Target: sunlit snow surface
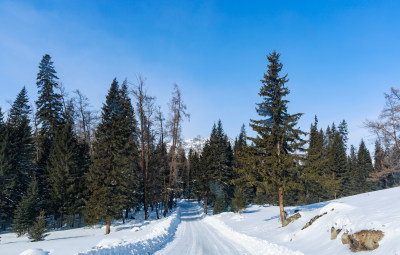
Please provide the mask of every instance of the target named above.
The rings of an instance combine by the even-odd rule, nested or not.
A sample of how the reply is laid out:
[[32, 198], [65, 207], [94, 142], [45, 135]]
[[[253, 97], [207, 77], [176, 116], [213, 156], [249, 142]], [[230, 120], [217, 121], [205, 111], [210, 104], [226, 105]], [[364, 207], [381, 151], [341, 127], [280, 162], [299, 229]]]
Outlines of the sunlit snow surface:
[[[289, 215], [299, 208], [302, 217], [282, 229], [279, 218], [279, 209], [274, 206], [264, 206], [254, 205], [247, 207], [245, 212], [239, 214], [230, 212], [212, 216], [202, 214], [202, 205], [192, 201], [180, 201], [176, 210], [165, 219], [155, 220], [152, 212], [150, 221], [145, 221], [141, 218], [142, 212], [136, 215], [137, 220], [131, 220], [124, 224], [119, 221], [113, 222], [110, 235], [104, 235], [105, 227], [100, 225], [93, 228], [66, 229], [55, 231], [51, 231], [44, 241], [33, 243], [25, 236], [18, 239], [14, 233], [5, 233], [0, 235], [0, 254], [10, 255], [17, 254], [29, 255], [58, 254], [179, 254], [318, 254], [353, 254], [347, 245], [342, 244], [340, 238], [344, 231], [353, 232], [364, 229], [376, 229], [384, 231], [384, 237], [379, 243], [381, 247], [371, 252], [361, 252], [360, 254], [400, 255], [400, 187], [373, 192], [321, 203], [296, 207], [286, 207]], [[300, 230], [311, 218], [324, 212], [328, 213], [318, 219], [309, 227], [304, 230]], [[330, 230], [332, 226], [338, 229], [343, 229], [336, 240], [330, 240]]]

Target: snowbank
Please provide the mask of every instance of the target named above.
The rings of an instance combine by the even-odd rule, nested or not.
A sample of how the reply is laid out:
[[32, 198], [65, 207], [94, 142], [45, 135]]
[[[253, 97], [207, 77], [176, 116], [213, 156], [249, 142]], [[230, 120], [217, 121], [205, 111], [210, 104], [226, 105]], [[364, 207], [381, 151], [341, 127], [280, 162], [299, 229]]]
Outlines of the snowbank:
[[100, 224], [92, 227], [86, 227], [69, 229], [55, 230], [50, 231], [44, 241], [36, 242], [31, 242], [26, 235], [18, 238], [15, 233], [10, 232], [1, 234], [0, 255], [55, 255], [88, 254], [147, 254], [152, 253], [163, 247], [174, 235], [180, 220], [180, 209], [178, 208], [167, 217], [157, 220], [154, 212], [150, 212], [150, 220], [144, 220], [142, 212], [138, 213], [135, 220], [128, 220], [124, 225], [120, 219], [112, 222], [110, 235], [105, 235], [105, 226]]
[[[94, 248], [86, 252], [80, 253], [78, 255], [101, 255], [136, 254], [151, 254], [165, 246], [165, 244], [171, 240], [174, 236], [176, 229], [180, 222], [180, 209], [178, 208], [172, 215], [164, 219], [159, 220], [155, 226], [151, 230], [151, 231], [140, 239], [131, 239], [127, 236], [120, 238], [105, 238], [98, 243]], [[133, 232], [139, 231], [136, 227]]]
[[[234, 231], [286, 247], [292, 250], [297, 250], [307, 254], [349, 254], [355, 254], [349, 249], [349, 245], [343, 245], [341, 241], [342, 234], [346, 232], [350, 234], [363, 230], [379, 230], [384, 233], [384, 237], [379, 243], [379, 248], [367, 253], [371, 255], [379, 254], [384, 255], [400, 255], [400, 199], [398, 199], [400, 192], [400, 187], [361, 194], [330, 201], [296, 207], [286, 207], [285, 210], [289, 212], [289, 216], [300, 209], [301, 218], [285, 227], [281, 227], [279, 216], [279, 208], [275, 206], [268, 206], [250, 205], [242, 214], [232, 213], [223, 213], [211, 217], [222, 222]], [[303, 226], [317, 215], [323, 215], [310, 226], [302, 231]], [[331, 240], [331, 227], [340, 230], [337, 239]]]
[[276, 244], [270, 243], [265, 240], [263, 240], [240, 233], [233, 230], [225, 224], [214, 217], [206, 217], [203, 221], [209, 224], [220, 232], [220, 234], [226, 237], [248, 249], [251, 254], [258, 255], [270, 254], [279, 255], [301, 255], [304, 254], [298, 251], [293, 251], [285, 247]]
[[41, 250], [43, 249], [36, 248], [38, 249], [29, 249], [21, 253], [20, 255], [47, 255], [50, 253], [45, 251]]

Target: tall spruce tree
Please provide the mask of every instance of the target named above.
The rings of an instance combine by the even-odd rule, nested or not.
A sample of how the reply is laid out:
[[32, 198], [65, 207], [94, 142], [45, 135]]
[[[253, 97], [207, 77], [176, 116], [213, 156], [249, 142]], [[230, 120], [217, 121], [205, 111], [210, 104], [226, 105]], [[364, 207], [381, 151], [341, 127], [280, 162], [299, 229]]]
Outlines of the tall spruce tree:
[[357, 175], [357, 151], [353, 144], [350, 147], [350, 154], [348, 157], [348, 170], [345, 176], [344, 175], [343, 186], [343, 190], [344, 196], [348, 196], [356, 194], [357, 192], [356, 188], [358, 180]]
[[370, 176], [368, 175], [374, 171], [374, 170], [371, 158], [369, 151], [366, 147], [364, 140], [362, 140], [359, 146], [357, 157], [356, 173], [357, 179], [357, 184], [356, 188], [358, 192], [359, 193], [366, 192], [368, 191], [367, 178]]
[[254, 160], [262, 162], [258, 171], [254, 173], [257, 177], [257, 184], [260, 186], [271, 186], [278, 191], [280, 213], [282, 224], [285, 219], [284, 213], [283, 196], [284, 190], [288, 189], [292, 180], [292, 171], [297, 157], [295, 151], [300, 150], [304, 142], [300, 137], [305, 133], [295, 127], [302, 114], [289, 114], [287, 111], [287, 105], [289, 101], [285, 98], [289, 93], [286, 83], [288, 82], [287, 75], [280, 76], [283, 66], [279, 59], [280, 55], [275, 51], [267, 56], [269, 64], [267, 65], [268, 69], [264, 76], [259, 94], [262, 98], [263, 102], [257, 104], [257, 113], [264, 119], [258, 120], [252, 120], [250, 125], [257, 134], [257, 137], [250, 139], [255, 145], [259, 153]]
[[200, 168], [196, 178], [198, 191], [202, 194], [203, 198], [204, 208], [204, 213], [207, 214], [208, 204], [208, 199], [210, 195], [210, 184], [212, 181], [212, 172], [213, 174], [212, 167], [213, 164], [216, 160], [216, 156], [214, 146], [211, 137], [213, 137], [216, 132], [216, 126], [214, 123], [212, 130], [210, 138], [205, 144], [202, 151], [200, 158]]
[[204, 210], [207, 214], [207, 200], [211, 195], [215, 198], [214, 209], [214, 213], [219, 213], [226, 210], [233, 196], [234, 190], [231, 182], [234, 176], [234, 172], [232, 168], [233, 152], [227, 137], [224, 133], [221, 120], [219, 120], [217, 125], [214, 124], [209, 141], [205, 144], [201, 157], [201, 166], [202, 170], [199, 178], [200, 184], [204, 197]]
[[75, 215], [76, 209], [74, 208], [75, 202], [78, 196], [77, 191], [78, 191], [77, 187], [79, 184], [79, 160], [78, 162], [79, 151], [78, 144], [75, 136], [73, 133], [71, 120], [68, 120], [63, 126], [61, 131], [56, 135], [54, 143], [49, 156], [49, 162], [47, 168], [49, 171], [48, 182], [50, 194], [50, 199], [53, 213], [55, 214], [55, 218], [58, 218], [58, 227], [62, 227], [62, 220], [64, 215]]
[[41, 202], [46, 209], [51, 206], [50, 203], [49, 192], [47, 188], [47, 183], [49, 170], [47, 168], [49, 159], [50, 151], [53, 145], [55, 136], [59, 131], [61, 126], [64, 122], [62, 112], [62, 96], [55, 91], [59, 88], [58, 80], [52, 59], [47, 53], [43, 57], [39, 65], [39, 72], [37, 75], [37, 85], [39, 96], [36, 102], [36, 124], [38, 127], [37, 138], [36, 136], [38, 150], [37, 169], [37, 174], [39, 194]]
[[7, 124], [12, 131], [12, 143], [14, 148], [15, 160], [13, 168], [17, 173], [17, 177], [18, 179], [16, 193], [19, 201], [25, 192], [27, 187], [28, 187], [30, 178], [34, 170], [33, 161], [33, 147], [32, 132], [30, 124], [30, 117], [31, 111], [27, 94], [27, 90], [23, 87], [13, 104], [10, 110], [9, 118]]
[[130, 102], [123, 98], [125, 92], [120, 90], [117, 80], [115, 78], [112, 83], [102, 110], [102, 117], [96, 131], [96, 140], [94, 144], [92, 160], [93, 163], [88, 174], [88, 188], [91, 195], [88, 200], [86, 212], [90, 222], [94, 223], [102, 220], [106, 220], [106, 234], [110, 233], [111, 219], [123, 216], [122, 212], [129, 204], [128, 195], [131, 195], [132, 191], [130, 180], [132, 175], [136, 169], [134, 160], [137, 150], [135, 147], [135, 135], [133, 110], [129, 110], [131, 115], [127, 116], [128, 112], [126, 106]]
[[247, 137], [245, 127], [243, 124], [239, 136], [235, 140], [233, 151], [234, 155], [233, 160], [233, 168], [235, 172], [235, 178], [231, 181], [235, 188], [234, 197], [232, 201], [232, 206], [234, 211], [241, 211], [247, 205], [249, 201], [253, 201], [255, 196], [255, 188], [248, 179], [248, 175], [250, 172], [250, 168], [249, 164], [252, 165], [252, 161], [248, 162], [249, 158], [247, 154], [250, 152], [250, 148], [247, 142]]
[[11, 169], [11, 165], [10, 161], [12, 157], [9, 152], [9, 141], [5, 123], [4, 124], [3, 114], [0, 107], [0, 186], [1, 184], [0, 193], [0, 216], [1, 230], [5, 230], [10, 217], [11, 212], [10, 203], [8, 198], [12, 193], [13, 183], [9, 182]]
[[343, 138], [340, 133], [335, 130], [337, 129], [332, 128], [331, 131], [332, 138], [331, 143], [328, 149], [328, 168], [327, 172], [328, 176], [331, 176], [330, 184], [328, 189], [330, 194], [330, 198], [335, 198], [335, 199], [339, 196], [343, 196], [343, 181], [348, 171], [347, 157], [346, 152], [346, 148], [344, 143]]
[[17, 199], [17, 195], [14, 191], [17, 187], [18, 177], [17, 173], [13, 168], [15, 164], [16, 160], [16, 154], [14, 154], [15, 147], [13, 143], [13, 133], [9, 125], [3, 125], [3, 132], [2, 141], [0, 145], [0, 163], [1, 189], [2, 193], [0, 199], [0, 211], [1, 229], [5, 230], [8, 224], [11, 222], [16, 205], [13, 201]]
[[316, 115], [315, 118], [314, 124], [312, 124], [310, 128], [309, 139], [309, 144], [306, 155], [304, 165], [302, 172], [301, 177], [304, 187], [304, 203], [311, 203], [320, 201], [324, 196], [326, 186], [329, 179], [324, 173], [326, 167], [327, 161], [325, 157], [324, 146], [324, 136], [322, 132], [318, 131], [318, 120]]
[[138, 191], [140, 189], [141, 185], [140, 179], [142, 178], [139, 163], [138, 137], [137, 132], [137, 122], [135, 118], [135, 114], [129, 94], [127, 81], [125, 80], [122, 84], [119, 94], [120, 98], [121, 112], [119, 115], [120, 128], [119, 132], [121, 137], [123, 146], [119, 152], [120, 163], [126, 177], [123, 181], [125, 181], [124, 187], [126, 187], [125, 192], [128, 199], [127, 203], [125, 206], [126, 216], [130, 209], [137, 207], [141, 200]]
[[3, 222], [11, 222], [13, 218], [15, 209], [25, 193], [28, 183], [33, 171], [33, 144], [31, 135], [31, 131], [29, 115], [31, 111], [28, 102], [27, 93], [25, 87], [24, 87], [17, 96], [16, 100], [14, 101], [10, 110], [7, 122], [3, 128], [4, 132], [3, 141], [0, 151], [0, 167], [2, 171], [3, 178], [2, 179], [3, 195], [0, 199], [0, 204], [3, 209], [2, 214]]
[[345, 146], [347, 148], [348, 135], [348, 131], [347, 122], [345, 120], [341, 120], [343, 121], [339, 124], [338, 129], [339, 134], [342, 136], [342, 139]]

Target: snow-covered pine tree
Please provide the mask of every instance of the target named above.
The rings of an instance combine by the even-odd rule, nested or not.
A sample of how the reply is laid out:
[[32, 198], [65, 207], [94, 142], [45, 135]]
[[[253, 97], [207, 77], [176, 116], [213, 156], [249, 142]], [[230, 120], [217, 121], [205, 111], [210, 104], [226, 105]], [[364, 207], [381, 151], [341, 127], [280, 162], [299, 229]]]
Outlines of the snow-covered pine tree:
[[130, 209], [137, 207], [140, 203], [139, 191], [141, 187], [141, 183], [140, 181], [142, 177], [139, 165], [138, 135], [137, 132], [137, 123], [133, 106], [129, 94], [127, 81], [125, 80], [122, 84], [119, 92], [121, 111], [119, 116], [120, 128], [119, 132], [121, 137], [123, 146], [119, 152], [119, 159], [121, 167], [124, 172], [123, 174], [125, 177], [123, 181], [126, 183], [122, 186], [126, 189], [122, 192], [126, 193], [127, 199], [127, 203], [124, 208], [125, 210], [125, 217], [127, 217]]
[[328, 197], [331, 199], [335, 199], [340, 196], [343, 196], [344, 189], [343, 182], [344, 178], [347, 174], [348, 170], [346, 148], [343, 137], [340, 132], [336, 131], [334, 124], [332, 125], [330, 143], [328, 149], [328, 160], [327, 175], [332, 177], [331, 178], [328, 183], [329, 188], [328, 188], [330, 196]]
[[342, 183], [344, 192], [344, 196], [348, 196], [352, 195], [357, 194], [357, 190], [356, 188], [358, 180], [356, 176], [357, 174], [357, 151], [353, 144], [350, 147], [350, 153], [348, 157], [348, 170], [344, 178]]
[[[95, 223], [102, 220], [106, 220], [106, 234], [110, 233], [111, 219], [122, 217], [122, 211], [126, 208], [129, 203], [128, 197], [132, 192], [131, 175], [136, 171], [134, 158], [135, 159], [137, 151], [135, 140], [134, 116], [128, 115], [124, 105], [127, 101], [121, 100], [121, 92], [117, 81], [115, 78], [112, 83], [102, 109], [102, 117], [96, 131], [96, 139], [93, 149], [92, 164], [87, 177], [90, 195], [86, 207], [86, 212], [89, 223]], [[129, 111], [132, 115], [134, 111]]]
[[15, 212], [14, 219], [13, 229], [17, 234], [18, 237], [22, 236], [28, 231], [30, 227], [32, 227], [39, 213], [39, 209], [38, 204], [39, 204], [38, 189], [37, 181], [35, 176], [33, 176], [30, 183], [26, 194], [23, 196], [21, 201], [17, 207]]
[[356, 186], [358, 193], [360, 193], [367, 192], [369, 188], [368, 186], [367, 179], [369, 176], [374, 170], [371, 157], [369, 151], [366, 146], [364, 140], [361, 140], [359, 147], [357, 156], [356, 175], [355, 175], [358, 181], [357, 182], [357, 186]]
[[36, 176], [38, 183], [39, 194], [42, 205], [48, 212], [52, 211], [49, 197], [50, 193], [46, 185], [49, 171], [47, 169], [50, 152], [53, 145], [56, 134], [59, 132], [60, 128], [65, 121], [62, 116], [62, 96], [58, 93], [56, 91], [59, 87], [57, 75], [52, 61], [50, 55], [46, 54], [43, 57], [39, 65], [39, 71], [37, 75], [37, 85], [39, 96], [35, 103], [37, 108], [36, 115], [36, 119], [38, 130], [36, 139], [38, 149], [37, 172]]
[[46, 222], [45, 211], [42, 209], [40, 212], [39, 216], [37, 217], [36, 221], [33, 225], [28, 231], [28, 237], [31, 241], [32, 242], [43, 241], [46, 236], [48, 236], [49, 235], [45, 233], [48, 231], [46, 227]]
[[4, 129], [3, 144], [4, 148], [0, 149], [0, 163], [3, 174], [3, 181], [2, 185], [3, 189], [3, 195], [0, 199], [0, 203], [2, 206], [5, 219], [9, 222], [13, 219], [15, 208], [21, 200], [29, 184], [29, 178], [31, 177], [34, 170], [33, 161], [33, 144], [30, 123], [29, 115], [31, 112], [28, 102], [27, 92], [25, 86], [17, 96], [16, 100], [13, 103]]
[[8, 148], [7, 136], [6, 131], [6, 126], [4, 120], [4, 116], [2, 111], [0, 107], [0, 187], [1, 185], [0, 194], [0, 216], [1, 230], [5, 231], [9, 216], [9, 202], [6, 197], [9, 196], [7, 180], [10, 167]]
[[235, 141], [233, 152], [234, 152], [233, 163], [233, 168], [235, 172], [235, 177], [232, 181], [232, 183], [235, 187], [234, 199], [232, 201], [232, 205], [234, 210], [241, 210], [237, 208], [248, 205], [244, 205], [242, 204], [255, 201], [257, 188], [254, 184], [255, 182], [253, 177], [251, 174], [257, 166], [257, 164], [253, 157], [256, 152], [255, 147], [247, 144], [247, 137], [244, 124], [238, 137]]
[[324, 150], [324, 134], [318, 130], [318, 120], [316, 115], [315, 120], [313, 124], [311, 125], [309, 135], [309, 144], [305, 158], [304, 165], [302, 169], [301, 179], [303, 183], [304, 187], [303, 189], [304, 193], [304, 202], [308, 204], [309, 203], [317, 202], [324, 198], [326, 191], [326, 183], [330, 180], [329, 176], [325, 175], [325, 170], [327, 162], [325, 156], [326, 154]]
[[233, 196], [232, 192], [233, 188], [231, 184], [234, 174], [232, 167], [233, 154], [232, 149], [226, 135], [225, 135], [222, 127], [222, 123], [219, 119], [218, 126], [214, 124], [211, 132], [210, 139], [204, 146], [200, 159], [200, 169], [197, 180], [199, 188], [203, 194], [204, 200], [204, 212], [207, 213], [207, 208], [208, 198], [213, 197], [216, 199], [217, 206], [215, 214], [224, 211], [225, 211], [230, 203], [230, 200]]
[[72, 129], [72, 119], [69, 119], [62, 127], [61, 131], [56, 135], [54, 143], [50, 151], [49, 160], [47, 168], [49, 170], [47, 182], [48, 184], [50, 195], [50, 202], [54, 211], [54, 215], [58, 222], [57, 226], [58, 228], [62, 227], [63, 216], [70, 215], [75, 215], [76, 208], [74, 208], [75, 202], [78, 196], [77, 192], [80, 191], [77, 188], [79, 181], [79, 160], [78, 162], [79, 151], [77, 141]]
[[292, 174], [294, 163], [297, 159], [295, 152], [300, 149], [304, 143], [300, 135], [306, 134], [300, 130], [295, 128], [302, 113], [292, 114], [287, 113], [287, 103], [289, 102], [285, 97], [289, 94], [289, 90], [285, 84], [288, 82], [287, 75], [280, 76], [283, 66], [279, 59], [280, 55], [275, 51], [267, 56], [268, 62], [268, 69], [264, 76], [259, 94], [262, 97], [263, 101], [257, 104], [257, 113], [264, 119], [258, 120], [251, 120], [250, 125], [257, 134], [256, 138], [248, 138], [255, 144], [259, 154], [253, 158], [261, 164], [253, 174], [257, 176], [256, 181], [258, 185], [264, 187], [272, 185], [274, 189], [278, 191], [280, 213], [282, 224], [285, 219], [284, 213], [283, 196], [284, 190], [288, 188], [293, 181]]

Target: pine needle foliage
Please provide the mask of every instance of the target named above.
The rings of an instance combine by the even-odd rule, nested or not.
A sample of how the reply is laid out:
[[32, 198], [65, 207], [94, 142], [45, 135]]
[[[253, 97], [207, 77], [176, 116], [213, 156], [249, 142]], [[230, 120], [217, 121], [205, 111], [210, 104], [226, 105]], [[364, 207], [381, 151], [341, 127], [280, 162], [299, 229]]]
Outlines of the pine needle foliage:
[[299, 183], [293, 177], [295, 163], [300, 157], [295, 153], [301, 149], [305, 142], [301, 138], [305, 133], [296, 127], [298, 121], [302, 114], [289, 114], [287, 110], [287, 105], [289, 102], [286, 98], [290, 92], [286, 84], [288, 82], [287, 75], [280, 76], [283, 66], [279, 60], [280, 55], [275, 51], [267, 56], [268, 61], [267, 70], [261, 83], [262, 83], [259, 94], [263, 101], [257, 104], [257, 113], [263, 119], [259, 120], [251, 120], [250, 126], [258, 135], [253, 138], [248, 138], [254, 143], [257, 153], [253, 156], [255, 160], [261, 162], [259, 167], [253, 174], [256, 176], [254, 184], [260, 187], [271, 188], [279, 191], [280, 196], [281, 218], [283, 217], [283, 200], [282, 196], [283, 190], [287, 190]]
[[49, 235], [45, 233], [49, 230], [46, 228], [46, 224], [45, 211], [43, 210], [41, 210], [39, 215], [36, 220], [36, 221], [33, 226], [29, 229], [28, 234], [28, 238], [33, 242], [43, 241], [46, 236], [48, 236]]
[[18, 237], [24, 235], [35, 222], [35, 217], [39, 212], [38, 204], [39, 200], [38, 193], [38, 189], [36, 177], [33, 177], [29, 185], [27, 192], [23, 197], [17, 208], [15, 213], [13, 230], [15, 231]]
[[102, 110], [102, 117], [96, 131], [96, 139], [93, 149], [92, 164], [87, 177], [90, 196], [86, 205], [86, 212], [88, 223], [95, 223], [102, 220], [106, 220], [108, 228], [112, 218], [119, 218], [123, 210], [129, 205], [130, 209], [137, 206], [133, 204], [129, 204], [130, 198], [138, 188], [136, 185], [138, 181], [136, 132], [132, 106], [127, 99], [127, 92], [126, 88], [120, 89], [117, 81], [115, 78], [112, 83]]

